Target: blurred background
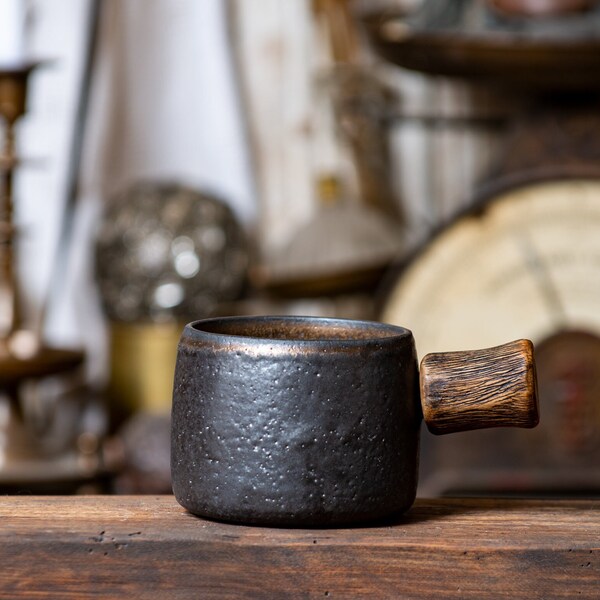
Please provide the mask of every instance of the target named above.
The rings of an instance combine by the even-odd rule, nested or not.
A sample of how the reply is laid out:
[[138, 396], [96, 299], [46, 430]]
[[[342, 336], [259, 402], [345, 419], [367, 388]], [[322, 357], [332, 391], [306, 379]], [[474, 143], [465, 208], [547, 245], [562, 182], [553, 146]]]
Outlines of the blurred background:
[[169, 416], [176, 345], [184, 323], [212, 315], [297, 314], [373, 319], [404, 325], [414, 331], [420, 357], [428, 352], [480, 348], [528, 336], [536, 345], [542, 421], [535, 431], [496, 430], [436, 438], [423, 431], [420, 495], [597, 496], [600, 490], [600, 134], [600, 5], [592, 0], [202, 0], [0, 0], [0, 175], [0, 493], [169, 493]]

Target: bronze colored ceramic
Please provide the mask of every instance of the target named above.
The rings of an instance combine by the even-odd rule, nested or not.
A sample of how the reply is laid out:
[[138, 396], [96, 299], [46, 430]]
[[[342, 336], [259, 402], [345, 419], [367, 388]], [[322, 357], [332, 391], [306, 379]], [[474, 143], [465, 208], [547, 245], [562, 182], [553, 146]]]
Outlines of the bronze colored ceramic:
[[[188, 510], [201, 516], [236, 522], [269, 525], [324, 526], [368, 521], [408, 510], [416, 495], [420, 421], [423, 413], [419, 399], [419, 381], [413, 336], [407, 329], [378, 323], [303, 317], [236, 317], [200, 321], [186, 325], [179, 344], [172, 409], [172, 482], [176, 499]], [[445, 432], [500, 425], [533, 426], [538, 422], [534, 374], [530, 342], [522, 341], [482, 352], [428, 355], [422, 362], [421, 382], [428, 395], [423, 400], [430, 428]], [[448, 393], [444, 389], [442, 378], [446, 377]]]

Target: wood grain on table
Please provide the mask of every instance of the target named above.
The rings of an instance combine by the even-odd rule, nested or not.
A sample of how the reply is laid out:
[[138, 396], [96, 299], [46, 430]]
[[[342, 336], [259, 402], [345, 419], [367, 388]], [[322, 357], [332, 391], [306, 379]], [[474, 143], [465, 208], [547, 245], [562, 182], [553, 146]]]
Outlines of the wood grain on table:
[[493, 500], [419, 500], [406, 515], [375, 526], [340, 529], [277, 529], [232, 525], [203, 520], [184, 511], [171, 496], [99, 496], [55, 497], [10, 496], [0, 498], [0, 598], [245, 598], [600, 598], [600, 500], [557, 501]]

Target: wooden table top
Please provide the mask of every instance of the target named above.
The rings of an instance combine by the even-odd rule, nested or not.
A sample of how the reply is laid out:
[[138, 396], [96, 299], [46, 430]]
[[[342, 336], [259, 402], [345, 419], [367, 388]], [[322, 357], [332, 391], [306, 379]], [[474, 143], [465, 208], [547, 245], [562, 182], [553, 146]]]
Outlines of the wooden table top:
[[99, 496], [53, 497], [13, 496], [0, 498], [0, 598], [196, 598], [485, 598], [600, 598], [600, 500], [561, 501], [487, 500], [418, 500], [406, 515], [384, 524], [359, 528], [302, 530], [238, 526], [202, 520], [184, 511], [171, 496]]

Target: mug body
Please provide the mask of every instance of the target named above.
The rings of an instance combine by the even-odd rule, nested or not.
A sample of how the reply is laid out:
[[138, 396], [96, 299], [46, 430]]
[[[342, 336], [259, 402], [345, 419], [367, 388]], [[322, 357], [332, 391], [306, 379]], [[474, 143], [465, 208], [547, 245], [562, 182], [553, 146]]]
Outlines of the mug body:
[[407, 510], [414, 501], [417, 481], [419, 429], [422, 415], [418, 394], [417, 362], [412, 334], [404, 328], [370, 322], [301, 317], [232, 317], [198, 321], [185, 326], [178, 349], [172, 408], [172, 477], [174, 496], [183, 507], [200, 516], [247, 524], [302, 526], [328, 526], [369, 521]]

